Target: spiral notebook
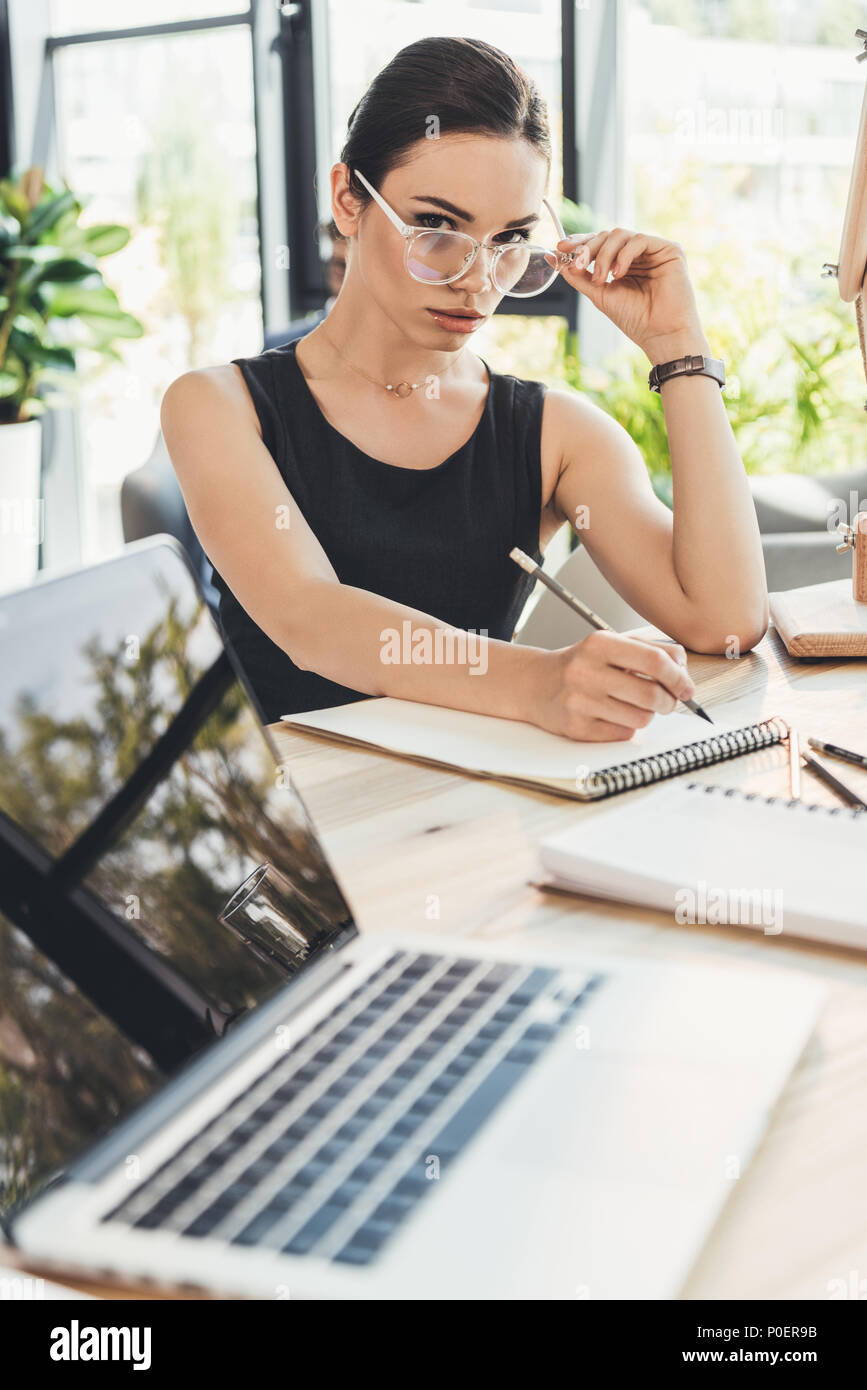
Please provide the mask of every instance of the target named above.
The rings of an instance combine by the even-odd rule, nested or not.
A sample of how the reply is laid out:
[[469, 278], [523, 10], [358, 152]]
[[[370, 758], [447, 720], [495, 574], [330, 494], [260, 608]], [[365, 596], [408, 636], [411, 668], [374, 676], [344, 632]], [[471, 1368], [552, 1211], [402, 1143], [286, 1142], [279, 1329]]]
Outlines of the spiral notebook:
[[771, 936], [794, 936], [847, 947], [867, 948], [867, 899], [855, 867], [867, 863], [867, 810], [819, 805], [691, 781], [662, 788], [654, 796], [652, 817], [644, 803], [621, 803], [542, 841], [539, 857], [547, 878], [534, 886], [667, 910], [682, 924], [754, 929]]
[[580, 742], [554, 735], [527, 723], [386, 697], [282, 717], [293, 728], [352, 745], [373, 748], [420, 762], [548, 791], [580, 801], [595, 801], [633, 788], [654, 783], [779, 743], [786, 737], [787, 727], [782, 719], [772, 718], [739, 727], [708, 723], [690, 712], [658, 715], [627, 742]]

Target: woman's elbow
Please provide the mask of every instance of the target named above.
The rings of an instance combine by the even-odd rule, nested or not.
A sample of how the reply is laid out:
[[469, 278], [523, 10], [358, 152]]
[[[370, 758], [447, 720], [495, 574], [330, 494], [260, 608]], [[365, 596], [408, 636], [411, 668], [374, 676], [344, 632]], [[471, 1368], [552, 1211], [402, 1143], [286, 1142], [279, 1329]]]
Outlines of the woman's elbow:
[[759, 645], [768, 631], [769, 615], [766, 603], [763, 613], [742, 616], [726, 624], [700, 622], [680, 639], [689, 650], [703, 654], [717, 654], [735, 658], [745, 655]]

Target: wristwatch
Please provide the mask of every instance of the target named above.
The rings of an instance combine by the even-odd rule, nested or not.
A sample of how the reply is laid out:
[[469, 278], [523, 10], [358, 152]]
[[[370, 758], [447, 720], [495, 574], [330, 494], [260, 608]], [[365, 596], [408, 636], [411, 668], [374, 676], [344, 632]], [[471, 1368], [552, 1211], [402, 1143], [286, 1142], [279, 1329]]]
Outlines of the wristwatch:
[[716, 380], [722, 390], [726, 380], [724, 365], [721, 360], [702, 356], [693, 355], [684, 357], [653, 366], [648, 377], [648, 385], [651, 391], [659, 392], [661, 384], [670, 378], [681, 375], [706, 375]]

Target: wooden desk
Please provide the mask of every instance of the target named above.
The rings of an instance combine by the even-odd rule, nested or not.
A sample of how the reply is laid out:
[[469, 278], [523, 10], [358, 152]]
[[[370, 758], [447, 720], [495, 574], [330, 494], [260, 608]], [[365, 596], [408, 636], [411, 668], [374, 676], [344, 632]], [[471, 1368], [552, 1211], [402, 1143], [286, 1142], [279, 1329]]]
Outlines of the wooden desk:
[[[597, 813], [600, 808], [333, 744], [276, 725], [271, 727], [294, 781], [308, 805], [362, 930], [409, 929], [449, 937], [507, 938], [683, 961], [742, 960], [807, 971], [827, 982], [830, 995], [816, 1031], [777, 1107], [766, 1139], [734, 1191], [684, 1290], [685, 1298], [828, 1298], [830, 1280], [867, 1279], [867, 956], [732, 928], [678, 925], [661, 912], [538, 891], [527, 884], [537, 873], [536, 846], [543, 835]], [[701, 704], [719, 721], [743, 723], [776, 714], [790, 721], [802, 735], [832, 738], [845, 746], [867, 749], [867, 661], [794, 661], [772, 629], [756, 651], [738, 659], [691, 655], [689, 665]], [[787, 751], [777, 746], [692, 774], [694, 779], [789, 796]], [[832, 805], [841, 804], [806, 768], [802, 772], [802, 799]], [[839, 776], [867, 799], [867, 772], [833, 761]], [[651, 797], [652, 787], [629, 795]], [[867, 886], [867, 862], [858, 869]]]
[[[527, 885], [537, 871], [536, 846], [543, 835], [598, 811], [598, 807], [417, 765], [394, 757], [343, 747], [274, 725], [276, 741], [316, 824], [362, 930], [409, 929], [449, 937], [517, 938], [525, 942], [682, 961], [762, 962], [812, 973], [826, 982], [830, 995], [816, 1030], [778, 1105], [765, 1140], [732, 1195], [682, 1294], [687, 1298], [827, 1299], [830, 1280], [867, 1281], [867, 1104], [867, 957], [732, 928], [678, 925], [660, 912], [541, 892]], [[689, 663], [700, 701], [719, 721], [743, 723], [778, 713], [794, 724], [802, 736], [830, 737], [848, 747], [867, 748], [867, 663], [863, 661], [793, 661], [773, 629], [755, 652], [737, 660], [692, 655]], [[789, 796], [786, 749], [775, 747], [693, 774], [693, 778]], [[823, 804], [840, 804], [807, 770], [802, 771], [802, 797]], [[867, 796], [867, 772], [835, 762], [840, 777]], [[120, 1296], [104, 1286], [77, 1285], [106, 1297]], [[650, 788], [630, 793], [632, 797], [653, 796]], [[867, 879], [867, 863], [852, 868]]]

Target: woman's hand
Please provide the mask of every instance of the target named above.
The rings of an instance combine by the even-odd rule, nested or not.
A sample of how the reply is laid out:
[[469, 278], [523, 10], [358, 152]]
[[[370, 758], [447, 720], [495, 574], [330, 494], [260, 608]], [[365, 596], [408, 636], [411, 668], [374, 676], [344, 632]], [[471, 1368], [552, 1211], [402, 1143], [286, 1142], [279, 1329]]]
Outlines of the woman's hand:
[[[666, 341], [704, 341], [683, 248], [679, 244], [651, 235], [618, 228], [610, 231], [572, 236], [557, 244], [557, 252], [572, 258], [557, 265], [562, 277], [587, 298], [653, 360], [665, 360], [655, 349]], [[615, 277], [606, 284], [609, 272]]]
[[578, 644], [557, 651], [540, 653], [530, 697], [527, 720], [556, 734], [582, 741], [629, 740], [637, 729], [647, 726], [655, 713], [673, 712], [679, 699], [692, 698], [696, 689], [686, 669], [686, 650], [677, 643], [651, 643], [609, 631], [594, 631]]

